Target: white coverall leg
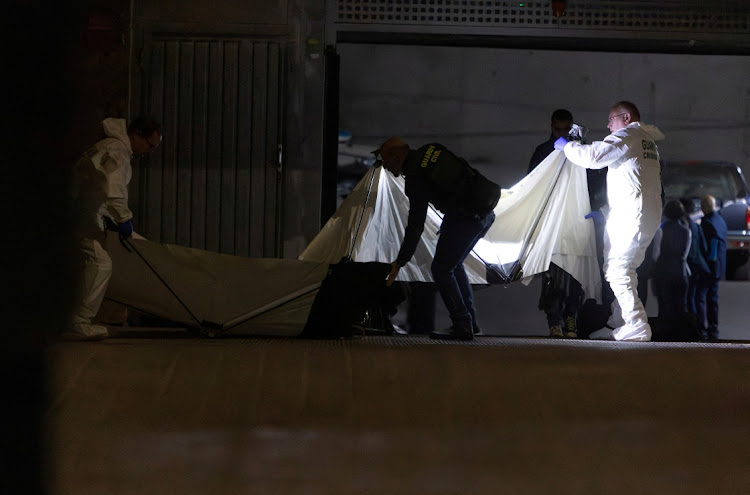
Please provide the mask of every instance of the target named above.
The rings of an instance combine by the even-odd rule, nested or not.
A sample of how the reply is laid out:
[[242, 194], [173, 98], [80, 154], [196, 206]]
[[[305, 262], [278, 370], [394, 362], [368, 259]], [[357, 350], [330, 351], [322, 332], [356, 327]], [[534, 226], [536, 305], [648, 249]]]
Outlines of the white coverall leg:
[[612, 316], [607, 323], [616, 328], [611, 332], [606, 329], [592, 334], [592, 338], [610, 338], [615, 340], [646, 341], [651, 340], [651, 330], [646, 312], [637, 292], [637, 279], [636, 270], [644, 260], [646, 251], [659, 225], [659, 217], [644, 211], [638, 220], [619, 218], [615, 215], [608, 218], [605, 230], [604, 246], [605, 266], [605, 277], [610, 284], [615, 296], [612, 306]]
[[[601, 141], [596, 141], [588, 145], [572, 142], [563, 145], [563, 150], [567, 158], [577, 165], [594, 169], [608, 167], [607, 180], [609, 210], [604, 235], [605, 276], [615, 296], [610, 324], [615, 329], [605, 328], [592, 333], [588, 338], [595, 339], [646, 341], [651, 340], [651, 330], [644, 307], [637, 294], [637, 279], [636, 270], [644, 260], [646, 251], [658, 228], [661, 218], [661, 185], [659, 156], [655, 142], [664, 138], [663, 133], [654, 126], [634, 121], [617, 128], [610, 123], [611, 134]], [[610, 122], [628, 112], [610, 117]]]
[[79, 304], [73, 317], [72, 326], [73, 333], [81, 339], [89, 339], [106, 338], [108, 334], [107, 328], [101, 325], [93, 324], [92, 320], [97, 314], [102, 303], [112, 272], [112, 262], [109, 255], [102, 245], [99, 240], [85, 238], [79, 243], [84, 257], [84, 264], [82, 272], [81, 288]]

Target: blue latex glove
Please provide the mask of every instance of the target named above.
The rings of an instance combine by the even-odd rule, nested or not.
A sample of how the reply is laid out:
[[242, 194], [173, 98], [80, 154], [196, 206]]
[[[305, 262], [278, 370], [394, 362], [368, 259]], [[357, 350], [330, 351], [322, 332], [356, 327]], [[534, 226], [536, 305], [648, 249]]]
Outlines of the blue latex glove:
[[603, 223], [605, 222], [605, 218], [603, 213], [599, 210], [595, 210], [584, 216], [585, 219], [591, 219], [596, 223]]
[[562, 150], [564, 147], [569, 141], [567, 138], [563, 137], [559, 137], [554, 143], [554, 149], [557, 150]]
[[119, 224], [118, 225], [117, 231], [118, 231], [120, 235], [127, 237], [131, 236], [133, 232], [133, 225], [131, 220], [126, 221]]

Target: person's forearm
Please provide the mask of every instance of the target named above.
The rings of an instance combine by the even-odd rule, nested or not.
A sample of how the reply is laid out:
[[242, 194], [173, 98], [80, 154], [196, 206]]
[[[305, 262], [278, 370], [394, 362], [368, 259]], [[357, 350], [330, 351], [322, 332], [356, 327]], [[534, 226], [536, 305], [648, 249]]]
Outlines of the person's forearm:
[[428, 207], [427, 203], [415, 200], [409, 211], [408, 218], [403, 241], [396, 260], [399, 266], [404, 266], [413, 256], [415, 252], [423, 231]]
[[604, 142], [599, 142], [586, 145], [571, 141], [564, 148], [564, 153], [566, 157], [575, 164], [582, 167], [592, 169], [601, 169], [607, 167], [617, 161], [623, 154], [622, 150], [613, 144]]
[[424, 223], [422, 223], [422, 229], [418, 229], [410, 225], [406, 229], [403, 241], [396, 260], [399, 266], [404, 266], [413, 256], [422, 233]]

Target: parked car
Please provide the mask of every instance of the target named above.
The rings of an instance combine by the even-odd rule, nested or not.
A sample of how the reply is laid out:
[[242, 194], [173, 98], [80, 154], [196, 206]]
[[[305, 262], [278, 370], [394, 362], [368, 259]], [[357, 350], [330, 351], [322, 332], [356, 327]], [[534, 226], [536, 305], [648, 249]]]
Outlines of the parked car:
[[726, 278], [732, 280], [748, 280], [748, 259], [750, 255], [750, 190], [740, 168], [734, 163], [718, 161], [664, 161], [662, 165], [662, 178], [665, 200], [687, 198], [692, 200], [694, 206], [689, 215], [698, 222], [703, 215], [700, 209], [700, 198], [704, 195], [709, 194], [715, 196], [719, 212], [726, 222], [728, 227], [727, 252], [727, 265]]

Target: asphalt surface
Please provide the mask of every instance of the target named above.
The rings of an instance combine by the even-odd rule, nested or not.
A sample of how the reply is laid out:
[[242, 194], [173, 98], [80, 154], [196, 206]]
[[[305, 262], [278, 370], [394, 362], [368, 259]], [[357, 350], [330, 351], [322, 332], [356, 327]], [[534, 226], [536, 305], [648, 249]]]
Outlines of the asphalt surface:
[[750, 428], [747, 419], [750, 408], [748, 343], [625, 343], [528, 337], [481, 337], [465, 343], [444, 343], [417, 336], [361, 337], [344, 341], [230, 337], [210, 340], [129, 327], [118, 337], [96, 343], [57, 342], [50, 350], [50, 397], [44, 416], [49, 465], [49, 494], [98, 494], [440, 494], [746, 494], [750, 485]]
[[[439, 342], [420, 335], [367, 336], [342, 340], [312, 340], [231, 336], [207, 339], [174, 327], [113, 327], [114, 337], [100, 342], [57, 342], [48, 349], [49, 397], [43, 416], [48, 493], [60, 494], [324, 494], [624, 494], [746, 494], [750, 489], [750, 428], [747, 419], [750, 408], [747, 282], [721, 282], [722, 343], [628, 343], [548, 338], [544, 314], [536, 309], [538, 286], [489, 287], [476, 293], [485, 334], [469, 342]], [[447, 319], [438, 301], [438, 323]]]
[[[496, 285], [475, 290], [475, 300], [478, 316], [483, 333], [493, 336], [548, 336], [548, 330], [545, 313], [538, 309], [540, 286], [539, 278], [535, 278], [528, 287], [519, 282], [515, 282], [506, 286]], [[734, 341], [750, 341], [750, 281], [720, 281], [719, 313], [720, 321], [720, 339]], [[450, 326], [450, 320], [438, 295], [435, 327], [446, 328]], [[646, 306], [649, 317], [658, 316], [658, 307], [655, 296], [650, 292]], [[403, 325], [405, 318], [405, 307], [400, 307], [399, 312], [392, 320], [398, 324]]]

